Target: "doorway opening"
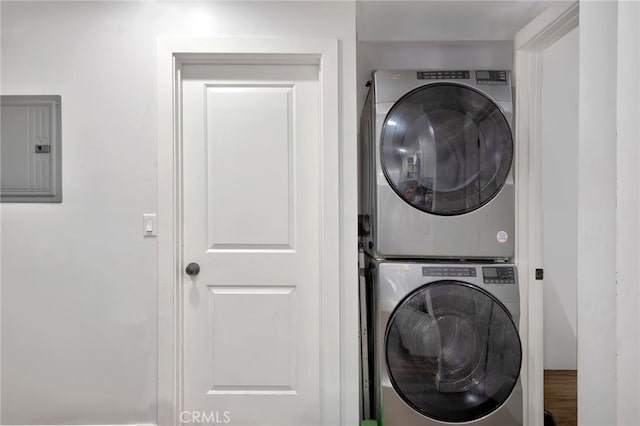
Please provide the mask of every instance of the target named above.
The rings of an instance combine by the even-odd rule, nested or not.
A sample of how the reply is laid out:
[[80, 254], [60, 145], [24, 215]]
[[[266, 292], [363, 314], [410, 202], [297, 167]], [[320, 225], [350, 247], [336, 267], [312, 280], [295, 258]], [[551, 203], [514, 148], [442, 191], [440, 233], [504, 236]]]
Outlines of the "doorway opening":
[[578, 150], [579, 56], [579, 28], [575, 28], [542, 52], [542, 88], [541, 105], [542, 127], [541, 137], [542, 147], [542, 160], [544, 297], [544, 409], [552, 414], [558, 424], [570, 426], [577, 425], [577, 282]]

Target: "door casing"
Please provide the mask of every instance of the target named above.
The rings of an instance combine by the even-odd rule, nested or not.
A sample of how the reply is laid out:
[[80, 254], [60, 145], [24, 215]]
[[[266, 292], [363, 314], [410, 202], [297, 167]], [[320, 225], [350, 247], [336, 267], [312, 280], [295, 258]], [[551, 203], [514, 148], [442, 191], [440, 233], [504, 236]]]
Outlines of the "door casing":
[[320, 85], [321, 207], [321, 230], [320, 241], [321, 263], [321, 322], [320, 326], [321, 398], [321, 417], [323, 425], [332, 426], [341, 424], [341, 399], [350, 397], [341, 391], [340, 360], [348, 348], [340, 347], [341, 328], [347, 326], [340, 323], [340, 276], [339, 127], [339, 84], [338, 41], [334, 39], [252, 39], [171, 37], [159, 39], [157, 48], [158, 72], [157, 100], [158, 211], [158, 425], [177, 425], [182, 407], [182, 277], [184, 267], [182, 259], [181, 210], [182, 141], [181, 114], [181, 69], [184, 64], [264, 64], [272, 65], [317, 64], [320, 70]]
[[514, 42], [514, 78], [516, 90], [515, 123], [515, 165], [516, 209], [516, 240], [515, 257], [518, 267], [522, 307], [520, 329], [521, 339], [524, 344], [522, 370], [524, 409], [524, 425], [543, 425], [544, 392], [543, 281], [535, 279], [536, 269], [543, 268], [542, 171], [541, 107], [542, 103], [542, 54], [545, 49], [578, 26], [579, 2], [558, 2], [545, 11], [515, 35]]

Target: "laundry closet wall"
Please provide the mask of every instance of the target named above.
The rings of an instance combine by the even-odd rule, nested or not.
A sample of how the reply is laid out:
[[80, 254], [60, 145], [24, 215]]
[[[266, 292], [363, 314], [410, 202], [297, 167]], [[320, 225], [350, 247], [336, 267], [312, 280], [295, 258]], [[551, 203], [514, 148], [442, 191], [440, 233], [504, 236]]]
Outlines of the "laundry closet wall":
[[[187, 35], [228, 37], [339, 38], [341, 100], [341, 235], [343, 304], [357, 307], [356, 235], [356, 155], [355, 42], [355, 3], [345, 2], [1, 2], [2, 94], [58, 94], [62, 96], [63, 202], [59, 204], [1, 204], [2, 272], [2, 400], [0, 424], [140, 424], [156, 422], [157, 294], [156, 240], [142, 238], [142, 214], [155, 212], [157, 193], [170, 188], [156, 188], [156, 36]], [[354, 324], [352, 335], [341, 336], [351, 350], [350, 360], [357, 360], [357, 311], [342, 312], [342, 320]], [[357, 408], [357, 364], [342, 368], [356, 375], [341, 389], [356, 396], [350, 405]]]
[[576, 370], [577, 366], [577, 284], [578, 180], [578, 147], [579, 57], [579, 32], [576, 28], [543, 52], [542, 114], [543, 196], [543, 213], [544, 227], [543, 231], [544, 281], [544, 369]]

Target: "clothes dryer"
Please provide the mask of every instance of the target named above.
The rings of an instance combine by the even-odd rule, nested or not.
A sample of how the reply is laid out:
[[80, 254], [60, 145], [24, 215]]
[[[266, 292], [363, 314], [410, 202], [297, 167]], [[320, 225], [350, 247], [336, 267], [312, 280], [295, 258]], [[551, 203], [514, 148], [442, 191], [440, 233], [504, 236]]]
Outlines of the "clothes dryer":
[[365, 248], [372, 256], [387, 258], [419, 258], [510, 259], [514, 253], [515, 210], [512, 165], [514, 147], [511, 126], [513, 106], [509, 70], [457, 70], [453, 71], [377, 71], [373, 73], [372, 84], [361, 119], [360, 180], [360, 230]]
[[378, 262], [370, 259], [368, 269], [373, 279], [374, 299], [373, 310], [374, 342], [374, 412], [378, 412], [378, 422], [387, 426], [431, 426], [462, 423], [477, 426], [517, 426], [523, 423], [523, 400], [520, 379], [522, 348], [518, 330], [520, 306], [516, 267], [512, 264], [463, 264]]

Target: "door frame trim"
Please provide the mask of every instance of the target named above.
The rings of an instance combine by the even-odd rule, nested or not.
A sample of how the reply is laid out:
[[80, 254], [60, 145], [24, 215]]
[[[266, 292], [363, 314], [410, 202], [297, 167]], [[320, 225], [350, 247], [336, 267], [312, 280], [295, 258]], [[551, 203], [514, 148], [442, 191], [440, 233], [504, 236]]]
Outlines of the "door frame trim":
[[544, 389], [543, 305], [543, 281], [535, 281], [535, 269], [543, 267], [542, 154], [541, 126], [542, 82], [542, 55], [545, 49], [579, 25], [579, 2], [557, 2], [518, 32], [514, 38], [514, 78], [516, 90], [515, 126], [516, 130], [515, 159], [516, 215], [516, 232], [517, 236], [515, 256], [518, 265], [522, 307], [520, 328], [522, 341], [526, 346], [523, 351], [523, 366], [521, 374], [523, 382], [524, 425], [543, 425]]
[[182, 277], [181, 188], [181, 128], [180, 93], [181, 68], [184, 63], [288, 65], [293, 64], [318, 64], [320, 88], [320, 193], [321, 199], [320, 266], [320, 345], [321, 387], [320, 391], [321, 425], [341, 425], [341, 397], [346, 396], [341, 393], [340, 288], [339, 163], [339, 68], [337, 39], [250, 39], [183, 37], [158, 38], [157, 51], [157, 80], [158, 240], [158, 299], [157, 420], [159, 426], [178, 425], [183, 402], [182, 352]]

